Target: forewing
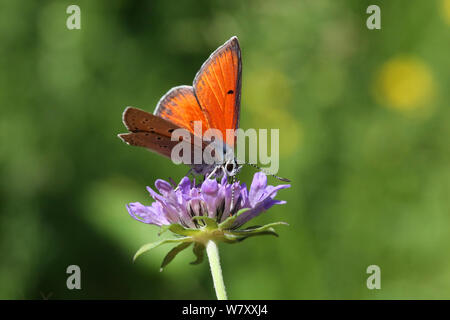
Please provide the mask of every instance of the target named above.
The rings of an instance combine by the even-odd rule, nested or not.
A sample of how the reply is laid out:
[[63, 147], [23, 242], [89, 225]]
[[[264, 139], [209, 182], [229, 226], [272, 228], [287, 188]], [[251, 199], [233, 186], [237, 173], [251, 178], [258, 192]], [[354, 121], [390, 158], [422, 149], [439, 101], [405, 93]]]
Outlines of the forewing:
[[226, 134], [226, 129], [237, 129], [239, 126], [241, 83], [242, 64], [241, 59], [241, 54], [238, 39], [233, 37], [215, 51], [203, 65], [195, 77], [193, 86], [195, 94], [207, 118], [210, 127], [220, 129], [225, 140]]

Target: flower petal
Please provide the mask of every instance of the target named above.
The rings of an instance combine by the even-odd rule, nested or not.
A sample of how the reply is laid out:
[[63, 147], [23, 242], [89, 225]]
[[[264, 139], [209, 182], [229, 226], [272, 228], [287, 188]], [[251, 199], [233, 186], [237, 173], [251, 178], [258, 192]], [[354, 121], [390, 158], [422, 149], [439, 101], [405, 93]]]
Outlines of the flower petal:
[[241, 214], [234, 222], [232, 228], [238, 228], [252, 219], [258, 216], [263, 212], [271, 208], [273, 205], [278, 204], [284, 204], [287, 202], [279, 200], [275, 200], [269, 197], [270, 198], [267, 198], [263, 201], [258, 203], [258, 205], [253, 208], [246, 211]]
[[189, 178], [189, 177], [186, 176], [182, 178], [178, 186], [178, 189], [184, 194], [189, 194], [189, 192], [191, 189], [191, 182]]
[[249, 194], [249, 200], [251, 205], [253, 206], [257, 204], [260, 200], [263, 200], [261, 198], [265, 191], [267, 184], [267, 176], [262, 172], [257, 172], [254, 176], [250, 189]]
[[206, 179], [203, 183], [201, 187], [201, 192], [205, 194], [212, 195], [216, 194], [218, 190], [218, 184], [216, 180], [214, 179]]
[[164, 180], [160, 179], [159, 179], [155, 181], [155, 186], [158, 191], [164, 196], [168, 194], [169, 192], [173, 191], [173, 189], [172, 185], [168, 182]]
[[135, 219], [141, 222], [149, 224], [153, 224], [159, 226], [163, 225], [170, 224], [167, 220], [162, 211], [156, 207], [152, 205], [152, 207], [145, 206], [138, 202], [134, 202], [136, 203], [131, 203], [127, 205], [127, 209], [130, 215]]
[[224, 196], [219, 193], [224, 188], [219, 188], [218, 182], [214, 179], [206, 179], [203, 183], [201, 187], [201, 195], [203, 199], [206, 204], [208, 211], [208, 216], [212, 217], [215, 215], [217, 207], [221, 202]]

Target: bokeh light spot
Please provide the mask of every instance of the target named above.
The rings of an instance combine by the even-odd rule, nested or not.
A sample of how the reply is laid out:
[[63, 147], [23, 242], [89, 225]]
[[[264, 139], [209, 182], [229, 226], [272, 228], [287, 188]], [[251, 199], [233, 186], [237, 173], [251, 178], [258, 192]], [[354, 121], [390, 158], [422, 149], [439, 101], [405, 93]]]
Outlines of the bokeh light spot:
[[442, 3], [442, 11], [444, 18], [445, 22], [449, 25], [450, 25], [450, 0], [443, 0]]
[[382, 103], [391, 108], [403, 111], [407, 111], [419, 108], [425, 107], [432, 97], [434, 89], [433, 78], [431, 72], [426, 64], [417, 58], [407, 57], [397, 57], [386, 62], [380, 69], [375, 82], [375, 90], [377, 98]]

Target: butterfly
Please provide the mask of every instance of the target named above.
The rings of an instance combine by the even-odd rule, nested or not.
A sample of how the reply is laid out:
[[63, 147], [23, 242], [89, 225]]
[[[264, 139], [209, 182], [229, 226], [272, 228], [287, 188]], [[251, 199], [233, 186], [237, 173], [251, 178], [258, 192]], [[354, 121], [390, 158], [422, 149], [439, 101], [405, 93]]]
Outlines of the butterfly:
[[[227, 129], [239, 129], [241, 93], [242, 67], [241, 51], [238, 39], [235, 35], [213, 52], [201, 67], [194, 79], [192, 86], [178, 86], [171, 89], [160, 99], [153, 114], [133, 107], [127, 107], [123, 113], [122, 121], [130, 133], [117, 135], [129, 145], [143, 147], [171, 159], [172, 151], [179, 141], [172, 141], [171, 136], [174, 131], [181, 128], [186, 129], [190, 134], [195, 135], [195, 122], [200, 121], [204, 129], [218, 129], [223, 137], [227, 137]], [[234, 177], [241, 170], [242, 166], [236, 159], [233, 150], [236, 139], [226, 139], [227, 144], [221, 140], [219, 153], [223, 152], [215, 163], [196, 163], [189, 161], [193, 173], [211, 177], [221, 176]], [[192, 149], [199, 148], [203, 151], [208, 143], [194, 144], [195, 138], [190, 139]], [[223, 157], [230, 154], [234, 156]]]

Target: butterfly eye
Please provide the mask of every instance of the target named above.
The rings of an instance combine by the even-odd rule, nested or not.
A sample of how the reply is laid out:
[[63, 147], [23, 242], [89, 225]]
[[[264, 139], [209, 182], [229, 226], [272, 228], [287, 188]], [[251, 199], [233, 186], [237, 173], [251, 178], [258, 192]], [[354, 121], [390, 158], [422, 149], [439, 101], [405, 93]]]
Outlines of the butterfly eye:
[[234, 164], [232, 163], [228, 163], [226, 166], [226, 170], [231, 173], [234, 169]]

